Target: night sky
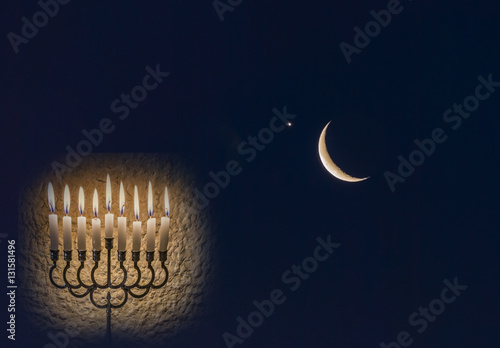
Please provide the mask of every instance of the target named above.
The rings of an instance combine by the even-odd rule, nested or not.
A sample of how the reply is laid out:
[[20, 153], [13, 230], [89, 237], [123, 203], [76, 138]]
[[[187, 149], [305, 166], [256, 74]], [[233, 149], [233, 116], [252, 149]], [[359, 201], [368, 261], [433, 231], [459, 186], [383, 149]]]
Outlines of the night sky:
[[[97, 128], [103, 119], [110, 118], [113, 128], [92, 153], [155, 152], [179, 154], [196, 168], [200, 191], [213, 180], [209, 173], [223, 171], [231, 160], [242, 168], [207, 206], [214, 222], [218, 259], [216, 293], [204, 327], [179, 334], [184, 347], [382, 347], [401, 338], [402, 342], [387, 347], [498, 347], [500, 340], [500, 226], [498, 217], [500, 128], [500, 39], [498, 23], [500, 7], [488, 1], [470, 2], [379, 1], [331, 2], [221, 0], [228, 10], [219, 15], [211, 1], [182, 2], [69, 1], [30, 39], [22, 38], [23, 16], [30, 20], [41, 7], [34, 1], [2, 1], [1, 83], [3, 163], [2, 203], [6, 230], [2, 241], [2, 276], [6, 270], [6, 239], [17, 238], [17, 214], [12, 212], [21, 185], [56, 161], [64, 164], [67, 145], [75, 149], [84, 136], [81, 131]], [[258, 301], [269, 300], [274, 289], [281, 289], [285, 298], [250, 336], [233, 345], [225, 343], [224, 332], [237, 336], [238, 316], [246, 320]], [[317, 152], [319, 134], [330, 120], [326, 142], [332, 159], [349, 175], [371, 178], [359, 183], [346, 183], [330, 175], [322, 165]], [[171, 74], [146, 82], [155, 85], [137, 105], [115, 102], [122, 111], [111, 110], [114, 101], [143, 83], [148, 67]], [[291, 268], [313, 258], [320, 239], [341, 245], [313, 271], [300, 279]], [[445, 283], [455, 281], [462, 287], [440, 314], [414, 317], [414, 326], [408, 321], [413, 313], [434, 303], [437, 312]], [[16, 345], [49, 343], [46, 334], [31, 327], [28, 318], [19, 318]], [[295, 118], [280, 132], [261, 131], [284, 109]], [[366, 23], [375, 20], [371, 11], [387, 13], [392, 8], [391, 20], [367, 28], [379, 32], [363, 39]], [[442, 134], [423, 158], [415, 154], [418, 140], [431, 139], [436, 132]], [[397, 167], [414, 153], [414, 170]], [[341, 43], [354, 51], [343, 54]], [[251, 145], [249, 137], [257, 137], [258, 145]], [[2, 307], [2, 318], [7, 318], [7, 309]]]

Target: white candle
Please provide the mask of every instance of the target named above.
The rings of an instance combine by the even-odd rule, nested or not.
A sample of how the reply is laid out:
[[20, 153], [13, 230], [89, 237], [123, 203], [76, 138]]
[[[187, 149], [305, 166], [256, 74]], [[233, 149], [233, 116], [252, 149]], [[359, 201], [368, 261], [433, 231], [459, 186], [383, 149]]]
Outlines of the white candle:
[[121, 181], [120, 186], [119, 199], [120, 217], [118, 217], [118, 250], [121, 251], [125, 251], [126, 249], [126, 217], [123, 217], [125, 205], [125, 198], [123, 184]]
[[93, 250], [100, 251], [101, 249], [101, 222], [99, 218], [98, 220], [98, 196], [97, 191], [95, 188], [93, 199], [93, 210], [94, 218], [92, 221], [92, 234]]
[[156, 222], [156, 218], [150, 218], [147, 222], [147, 233], [146, 237], [147, 243], [147, 251], [150, 252], [154, 251], [155, 247], [155, 236]]
[[54, 193], [53, 186], [51, 182], [49, 182], [48, 187], [48, 203], [51, 214], [49, 214], [49, 221], [50, 243], [50, 250], [58, 250], [59, 244], [59, 240], [58, 219], [55, 213], [55, 198]]
[[64, 212], [66, 216], [63, 217], [63, 249], [66, 251], [72, 250], [72, 245], [71, 224], [71, 218], [69, 215], [68, 217], [70, 205], [70, 196], [69, 189], [68, 185], [66, 185], [64, 191]]
[[92, 226], [93, 246], [93, 250], [100, 251], [101, 249], [101, 233], [100, 229], [101, 227], [101, 223], [100, 219], [96, 218], [95, 217], [92, 221]]
[[139, 221], [134, 221], [133, 224], [133, 247], [132, 251], [135, 252], [140, 251], [141, 241], [141, 222]]
[[114, 214], [108, 213], [105, 216], [105, 238], [113, 238], [113, 230]]
[[111, 203], [112, 199], [111, 194], [111, 186], [109, 174], [107, 174], [106, 187], [106, 204], [107, 212], [108, 212], [105, 216], [105, 238], [113, 238], [113, 232], [114, 216], [115, 215], [110, 213], [111, 209]]
[[149, 219], [147, 222], [147, 232], [146, 237], [147, 245], [146, 249], [149, 253], [150, 252], [154, 251], [155, 247], [155, 238], [156, 222], [156, 218], [152, 218], [153, 212], [152, 186], [150, 181], [149, 180], [148, 191], [148, 213]]
[[167, 216], [165, 216], [161, 218], [160, 234], [160, 246], [159, 251], [166, 251], [167, 249], [169, 237], [169, 230], [170, 218]]
[[50, 214], [49, 217], [50, 240], [50, 246], [51, 244], [50, 250], [58, 250], [59, 246], [59, 237], [58, 222], [58, 218], [56, 214]]
[[83, 251], [86, 250], [86, 217], [82, 216], [81, 216], [77, 218], [78, 232], [78, 246], [77, 244], [78, 249]]
[[165, 187], [164, 204], [165, 214], [166, 215], [161, 218], [160, 235], [160, 244], [159, 251], [166, 251], [167, 249], [169, 237], [169, 228], [170, 220], [169, 216], [170, 212], [169, 200], [167, 187]]
[[79, 212], [81, 216], [78, 217], [77, 222], [77, 228], [78, 250], [86, 250], [86, 218], [87, 217], [83, 216], [84, 212], [84, 192], [82, 187], [80, 187], [79, 192]]
[[133, 221], [133, 247], [132, 251], [136, 252], [140, 251], [141, 241], [141, 222], [137, 220], [139, 220], [139, 202], [137, 186], [135, 184], [134, 191], [134, 214], [137, 221]]

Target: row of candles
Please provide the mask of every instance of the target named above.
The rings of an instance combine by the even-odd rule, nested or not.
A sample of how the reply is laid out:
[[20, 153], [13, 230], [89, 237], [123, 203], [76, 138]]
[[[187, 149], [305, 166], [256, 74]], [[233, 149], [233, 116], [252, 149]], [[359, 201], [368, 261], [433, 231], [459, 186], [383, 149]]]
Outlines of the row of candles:
[[[51, 250], [58, 250], [59, 246], [59, 238], [58, 217], [55, 213], [55, 197], [52, 183], [48, 183], [48, 203], [50, 211], [49, 217], [50, 247]], [[70, 207], [70, 196], [68, 184], [64, 190], [63, 206], [65, 215], [62, 220], [63, 230], [63, 249], [66, 251], [72, 250], [72, 229], [71, 224], [72, 218], [68, 216]], [[146, 240], [146, 251], [150, 252], [154, 251], [155, 247], [156, 218], [153, 218], [153, 198], [151, 181], [149, 182], [148, 191], [148, 214]], [[117, 219], [118, 239], [118, 251], [126, 251], [126, 217], [123, 216], [125, 208], [125, 198], [123, 184], [121, 181], [119, 196], [119, 205], [120, 215]], [[82, 251], [86, 249], [86, 217], [84, 216], [84, 192], [82, 187], [79, 188], [79, 201], [78, 210], [80, 215], [77, 219], [77, 249]], [[132, 222], [132, 251], [136, 252], [140, 251], [141, 241], [142, 223], [139, 219], [139, 202], [137, 185], [134, 186], [134, 213], [136, 221]], [[159, 251], [166, 251], [169, 237], [170, 211], [168, 191], [165, 186], [164, 204], [165, 216], [161, 217], [160, 236]], [[100, 251], [102, 246], [101, 239], [101, 221], [98, 217], [98, 197], [97, 190], [95, 188], [93, 198], [92, 240], [93, 250]], [[106, 183], [106, 202], [107, 214], [105, 214], [105, 238], [113, 238], [114, 222], [114, 214], [111, 213], [111, 206], [112, 202], [110, 177], [108, 173]]]

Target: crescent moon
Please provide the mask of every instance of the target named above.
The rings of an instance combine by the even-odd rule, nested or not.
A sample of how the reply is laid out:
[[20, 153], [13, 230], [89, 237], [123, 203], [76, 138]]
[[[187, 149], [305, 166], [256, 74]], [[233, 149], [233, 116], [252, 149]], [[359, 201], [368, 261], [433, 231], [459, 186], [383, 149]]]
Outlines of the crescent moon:
[[331, 158], [328, 152], [326, 145], [326, 132], [328, 127], [331, 122], [330, 120], [324, 128], [320, 136], [318, 146], [319, 155], [322, 163], [327, 170], [329, 172], [335, 177], [343, 181], [350, 182], [357, 182], [365, 180], [370, 177], [361, 178], [357, 178], [349, 175], [340, 169]]

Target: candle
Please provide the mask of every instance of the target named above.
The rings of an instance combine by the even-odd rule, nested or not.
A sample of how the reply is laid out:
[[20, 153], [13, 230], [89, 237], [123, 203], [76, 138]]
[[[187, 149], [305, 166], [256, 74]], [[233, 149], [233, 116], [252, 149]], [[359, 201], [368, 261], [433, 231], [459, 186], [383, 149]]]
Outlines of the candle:
[[160, 236], [160, 244], [159, 251], [166, 251], [167, 249], [168, 242], [169, 236], [169, 229], [170, 219], [169, 215], [170, 213], [170, 209], [168, 193], [167, 187], [165, 187], [164, 204], [165, 216], [161, 217]]
[[114, 214], [110, 214], [111, 208], [111, 200], [112, 202], [111, 193], [111, 186], [109, 174], [107, 174], [106, 187], [106, 204], [107, 212], [108, 212], [105, 216], [105, 238], [113, 238], [113, 232]]
[[134, 191], [134, 214], [136, 219], [133, 223], [133, 247], [131, 251], [136, 252], [140, 251], [141, 241], [141, 222], [139, 221], [139, 202], [137, 186], [135, 184]]
[[120, 217], [118, 217], [118, 250], [121, 251], [125, 251], [126, 249], [126, 217], [123, 217], [125, 205], [125, 198], [123, 184], [121, 181], [120, 186], [119, 199]]
[[69, 189], [68, 185], [66, 185], [64, 191], [64, 212], [66, 216], [63, 217], [63, 249], [66, 251], [72, 250], [72, 245], [71, 224], [71, 218], [69, 215], [68, 217], [70, 205], [70, 196]]
[[149, 219], [147, 223], [147, 232], [146, 236], [147, 246], [146, 251], [150, 252], [154, 251], [155, 247], [155, 236], [156, 222], [156, 218], [152, 218], [153, 212], [152, 186], [151, 181], [149, 181], [148, 190], [148, 213]]
[[83, 251], [86, 250], [86, 218], [87, 217], [83, 216], [84, 212], [84, 192], [82, 187], [80, 187], [79, 190], [79, 211], [80, 215], [77, 220], [77, 232], [78, 246], [77, 244], [78, 249]]
[[54, 193], [53, 186], [51, 182], [49, 182], [48, 187], [48, 204], [51, 214], [49, 214], [49, 221], [50, 243], [50, 250], [58, 250], [59, 244], [59, 240], [58, 219], [55, 213], [55, 198]]
[[93, 250], [98, 251], [102, 250], [101, 249], [101, 222], [99, 218], [98, 220], [98, 196], [97, 191], [95, 188], [93, 199], [93, 210], [94, 218], [92, 221], [92, 234]]

